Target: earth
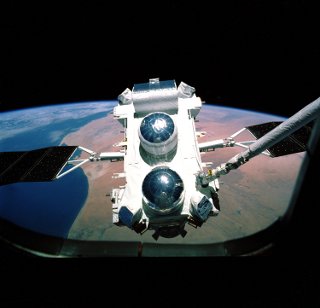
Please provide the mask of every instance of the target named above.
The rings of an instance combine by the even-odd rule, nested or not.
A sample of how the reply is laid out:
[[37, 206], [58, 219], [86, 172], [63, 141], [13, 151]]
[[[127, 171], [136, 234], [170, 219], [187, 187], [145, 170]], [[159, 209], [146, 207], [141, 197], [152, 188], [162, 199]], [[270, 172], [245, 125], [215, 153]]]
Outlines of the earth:
[[[148, 231], [141, 235], [125, 227], [119, 227], [112, 224], [112, 208], [109, 195], [112, 189], [124, 184], [124, 180], [111, 178], [115, 172], [123, 172], [123, 162], [97, 162], [89, 163], [60, 179], [52, 182], [38, 183], [22, 183], [0, 186], [0, 218], [16, 225], [42, 234], [55, 236], [60, 238], [93, 241], [128, 241], [155, 242], [152, 236], [153, 231]], [[286, 212], [291, 198], [304, 153], [298, 153], [282, 157], [272, 158], [260, 155], [241, 167], [220, 178], [220, 189], [219, 193], [221, 210], [219, 216], [211, 217], [199, 229], [186, 225], [187, 236], [168, 239], [159, 237], [158, 243], [212, 243], [230, 240], [253, 234], [266, 228]], [[55, 145], [79, 145], [97, 152], [116, 151], [113, 145], [122, 139], [122, 126], [112, 117], [112, 111], [117, 101], [100, 101], [49, 106], [0, 113], [0, 151], [23, 151]], [[270, 121], [284, 121], [279, 116], [206, 104], [204, 104], [197, 118], [196, 130], [208, 132], [198, 142], [228, 137], [243, 127]], [[217, 149], [218, 150], [202, 154], [202, 162], [212, 162], [213, 167], [225, 162], [234, 155], [242, 151], [240, 147]], [[237, 136], [236, 141], [253, 139], [248, 131]]]

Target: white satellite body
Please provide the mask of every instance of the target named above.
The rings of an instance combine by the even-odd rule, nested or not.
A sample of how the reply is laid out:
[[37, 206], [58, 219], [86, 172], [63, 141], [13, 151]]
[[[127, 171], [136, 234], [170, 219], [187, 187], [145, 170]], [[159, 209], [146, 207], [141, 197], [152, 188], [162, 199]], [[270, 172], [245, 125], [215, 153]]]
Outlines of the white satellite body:
[[[308, 124], [320, 116], [320, 97], [283, 122], [271, 122], [249, 126], [242, 128], [227, 138], [198, 143], [198, 137], [204, 133], [195, 130], [195, 120], [202, 106], [202, 100], [194, 94], [196, 89], [182, 82], [177, 88], [174, 80], [161, 81], [156, 77], [147, 83], [135, 84], [132, 90], [126, 89], [118, 98], [118, 104], [113, 111], [114, 116], [124, 127], [123, 140], [116, 145], [121, 150], [111, 152], [97, 153], [81, 146], [55, 146], [30, 151], [10, 152], [0, 152], [0, 186], [19, 182], [27, 182], [50, 181], [58, 179], [89, 162], [124, 160], [123, 171], [115, 176], [124, 177], [126, 181], [125, 185], [112, 190], [111, 197], [113, 208], [113, 223], [120, 226], [126, 226], [141, 234], [149, 229], [155, 231], [153, 236], [156, 240], [160, 236], [166, 237], [185, 236], [186, 232], [184, 228], [186, 223], [198, 228], [211, 216], [218, 215], [220, 208], [218, 195], [219, 185], [218, 178], [246, 163], [256, 155], [262, 154], [272, 157], [276, 157], [308, 150], [308, 144], [311, 128]], [[202, 162], [200, 153], [220, 148], [238, 146], [246, 149], [220, 165], [204, 172], [204, 168], [212, 164]], [[254, 136], [253, 140], [238, 142], [234, 139], [246, 129]], [[87, 158], [71, 159], [77, 149], [86, 152], [91, 156]]]
[[[177, 88], [174, 80], [164, 81], [157, 79], [150, 79], [149, 83], [134, 85], [132, 92], [127, 88], [119, 97], [119, 104], [115, 107], [113, 112], [114, 118], [120, 121], [124, 128], [124, 141], [116, 145], [123, 147], [124, 159], [124, 173], [118, 175], [126, 177], [126, 186], [112, 190], [113, 210], [113, 223], [133, 227], [137, 232], [142, 233], [148, 229], [156, 230], [154, 237], [159, 235], [170, 237], [178, 234], [185, 235], [184, 226], [187, 221], [194, 223], [193, 214], [197, 208], [193, 206], [201, 194], [196, 181], [197, 176], [202, 173], [204, 165], [201, 160], [195, 125], [195, 119], [201, 109], [202, 103], [201, 99], [195, 95], [195, 89], [182, 82]], [[218, 191], [218, 179], [210, 183], [209, 191]], [[217, 212], [214, 206], [207, 203], [205, 217], [213, 210]], [[200, 223], [205, 220], [198, 217]], [[214, 203], [209, 195], [210, 202]], [[101, 158], [105, 154], [101, 153]]]

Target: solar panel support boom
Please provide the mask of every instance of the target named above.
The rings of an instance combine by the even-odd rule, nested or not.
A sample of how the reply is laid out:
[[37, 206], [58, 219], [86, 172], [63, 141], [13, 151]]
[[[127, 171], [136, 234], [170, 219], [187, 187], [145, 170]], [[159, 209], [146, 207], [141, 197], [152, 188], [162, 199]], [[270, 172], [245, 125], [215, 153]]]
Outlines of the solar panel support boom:
[[[19, 182], [37, 182], [52, 181], [60, 178], [74, 171], [88, 162], [109, 161], [115, 161], [122, 160], [125, 154], [122, 152], [106, 152], [98, 154], [91, 150], [81, 146], [54, 146], [30, 151], [10, 152], [0, 152], [0, 185], [4, 185]], [[78, 150], [88, 153], [90, 156], [86, 158], [81, 158], [71, 159], [77, 150]], [[67, 170], [67, 165], [75, 165], [68, 169]]]

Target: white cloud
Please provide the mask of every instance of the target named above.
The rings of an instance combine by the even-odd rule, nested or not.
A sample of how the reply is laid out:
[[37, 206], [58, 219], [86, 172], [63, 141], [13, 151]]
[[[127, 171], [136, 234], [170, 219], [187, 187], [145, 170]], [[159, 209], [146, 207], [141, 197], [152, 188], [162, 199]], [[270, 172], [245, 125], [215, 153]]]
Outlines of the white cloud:
[[63, 131], [59, 131], [58, 130], [50, 132], [49, 137], [51, 142], [53, 142], [53, 143], [58, 141], [59, 140], [60, 140], [64, 133]]
[[[97, 113], [110, 111], [118, 103], [115, 101], [100, 101], [98, 102], [92, 102], [47, 106], [0, 113], [0, 139], [11, 138], [18, 134], [43, 127], [44, 127], [50, 124], [54, 124], [68, 120], [80, 119]], [[57, 131], [52, 133], [51, 138], [56, 138], [61, 133]]]

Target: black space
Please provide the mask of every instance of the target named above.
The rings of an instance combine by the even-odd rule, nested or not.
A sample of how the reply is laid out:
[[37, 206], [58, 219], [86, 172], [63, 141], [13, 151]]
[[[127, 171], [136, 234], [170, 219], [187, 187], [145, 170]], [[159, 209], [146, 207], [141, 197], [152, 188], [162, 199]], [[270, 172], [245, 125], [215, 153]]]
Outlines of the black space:
[[209, 103], [259, 110], [289, 116], [319, 96], [319, 30], [315, 7], [304, 1], [221, 1], [217, 3], [200, 4], [196, 1], [189, 4], [176, 1], [164, 1], [141, 3], [112, 2], [102, 1], [92, 4], [62, 5], [8, 5], [0, 11], [1, 60], [0, 85], [0, 109], [6, 110], [30, 106], [92, 100], [114, 99], [127, 87], [132, 88], [134, 83], [146, 82], [151, 78], [158, 77], [162, 80], [175, 79], [177, 83], [183, 81], [195, 87], [198, 95]]
[[[147, 82], [150, 78], [175, 79], [177, 83], [183, 81], [195, 87], [197, 95], [209, 103], [255, 110], [289, 116], [320, 96], [320, 51], [319, 42], [320, 32], [318, 12], [315, 5], [303, 0], [255, 1], [244, 0], [201, 3], [197, 1], [150, 1], [146, 2], [102, 1], [79, 3], [72, 5], [13, 3], [0, 6], [0, 111], [42, 105], [86, 101], [115, 99], [126, 88], [132, 88], [134, 83]], [[303, 205], [310, 209], [312, 196], [305, 200], [300, 199], [315, 193], [306, 184], [304, 194], [300, 197], [296, 225], [291, 237], [281, 239], [283, 246], [270, 257], [249, 260], [206, 258], [188, 260], [182, 259], [156, 261], [104, 260], [69, 262], [31, 260], [14, 256], [11, 252], [1, 252], [1, 279], [6, 287], [0, 298], [8, 305], [29, 303], [35, 307], [71, 307], [75, 301], [93, 307], [99, 298], [106, 304], [110, 302], [116, 289], [116, 301], [120, 304], [124, 301], [164, 306], [168, 304], [167, 293], [176, 294], [173, 299], [200, 306], [204, 302], [234, 302], [240, 307], [313, 307], [319, 305], [319, 269], [315, 260], [317, 242], [317, 214], [303, 211]], [[70, 301], [62, 303], [59, 299], [60, 294], [71, 296]], [[144, 292], [156, 295], [151, 302], [146, 300]], [[309, 185], [318, 172], [309, 172]], [[75, 293], [68, 293], [73, 284], [80, 289]], [[90, 282], [102, 278], [101, 284]], [[105, 281], [115, 286], [109, 288]]]

